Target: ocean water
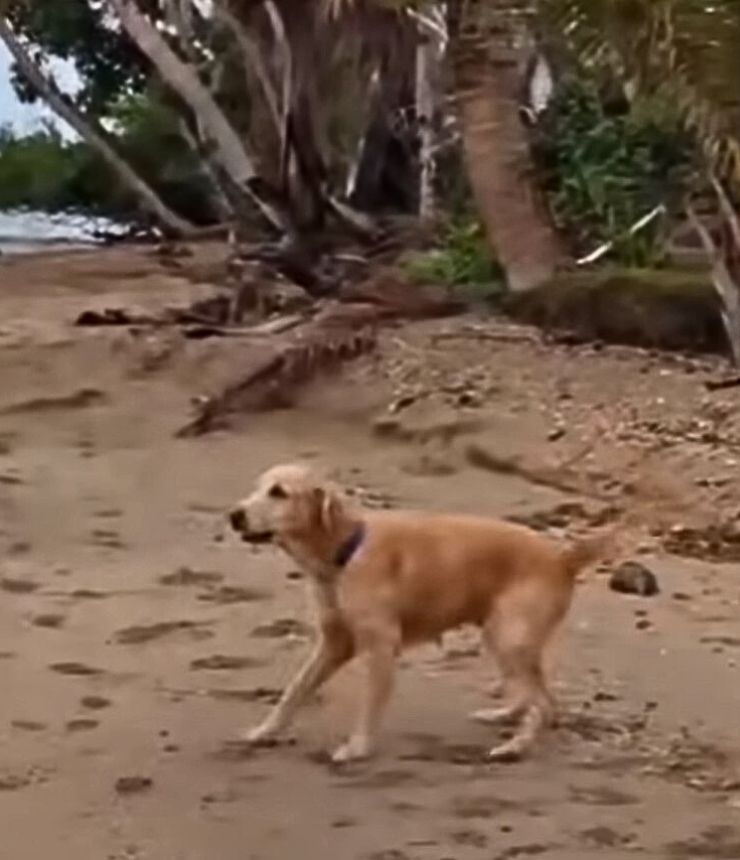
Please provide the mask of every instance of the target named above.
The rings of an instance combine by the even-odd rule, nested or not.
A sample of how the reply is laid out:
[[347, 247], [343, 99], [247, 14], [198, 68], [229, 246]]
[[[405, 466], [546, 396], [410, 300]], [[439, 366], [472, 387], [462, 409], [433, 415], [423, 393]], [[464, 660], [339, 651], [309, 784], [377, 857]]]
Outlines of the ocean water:
[[0, 254], [18, 254], [78, 247], [94, 246], [98, 241], [95, 237], [96, 230], [111, 233], [122, 232], [125, 228], [106, 219], [66, 214], [62, 215], [50, 215], [42, 212], [26, 211], [0, 212]]

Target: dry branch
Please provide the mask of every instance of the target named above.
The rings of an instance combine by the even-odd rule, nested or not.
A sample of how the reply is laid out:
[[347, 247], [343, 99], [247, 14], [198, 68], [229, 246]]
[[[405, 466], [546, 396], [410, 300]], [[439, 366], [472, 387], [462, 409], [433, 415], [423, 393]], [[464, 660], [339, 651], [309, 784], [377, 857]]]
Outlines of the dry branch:
[[194, 437], [228, 425], [229, 417], [241, 412], [256, 411], [289, 405], [296, 388], [319, 375], [338, 370], [343, 364], [371, 351], [376, 345], [374, 327], [380, 316], [375, 308], [359, 304], [354, 306], [346, 305], [339, 309], [332, 305], [312, 320], [293, 329], [266, 354], [261, 350], [261, 359], [236, 381], [218, 395], [203, 400], [198, 406], [196, 416], [177, 433], [177, 437]]

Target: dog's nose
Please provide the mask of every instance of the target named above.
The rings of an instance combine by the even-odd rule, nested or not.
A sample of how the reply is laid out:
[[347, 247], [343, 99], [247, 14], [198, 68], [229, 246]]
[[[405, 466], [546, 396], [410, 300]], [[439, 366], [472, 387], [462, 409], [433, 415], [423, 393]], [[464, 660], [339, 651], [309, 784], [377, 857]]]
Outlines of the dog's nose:
[[246, 528], [247, 520], [245, 512], [240, 508], [235, 508], [229, 515], [229, 519], [232, 529], [238, 532], [243, 532]]

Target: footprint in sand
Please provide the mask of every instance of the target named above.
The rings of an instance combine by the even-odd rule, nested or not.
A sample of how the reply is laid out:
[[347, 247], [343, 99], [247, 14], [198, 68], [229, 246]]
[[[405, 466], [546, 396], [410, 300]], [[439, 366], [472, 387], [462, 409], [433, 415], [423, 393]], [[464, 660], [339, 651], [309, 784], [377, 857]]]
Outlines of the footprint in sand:
[[58, 613], [43, 613], [33, 617], [30, 622], [35, 626], [48, 629], [58, 629], [62, 627], [66, 620], [66, 616]]
[[212, 698], [221, 701], [231, 701], [237, 703], [263, 703], [272, 705], [277, 703], [281, 696], [281, 692], [279, 689], [266, 687], [256, 687], [245, 689], [212, 689], [208, 690], [208, 695]]
[[35, 592], [40, 587], [40, 583], [25, 579], [19, 579], [6, 577], [0, 580], [0, 590], [14, 594], [29, 594]]
[[159, 622], [147, 625], [136, 625], [117, 631], [113, 637], [113, 641], [118, 644], [144, 644], [180, 632], [187, 632], [192, 638], [199, 639], [209, 638], [214, 634], [208, 629], [209, 623], [186, 620], [173, 621]]
[[310, 635], [310, 628], [304, 623], [296, 619], [290, 618], [280, 618], [273, 621], [264, 623], [253, 629], [251, 636], [262, 638], [280, 638], [292, 636], [297, 636], [304, 637]]
[[0, 792], [7, 791], [16, 791], [26, 787], [31, 784], [30, 778], [21, 775], [13, 774], [4, 774], [0, 773]]
[[200, 601], [213, 603], [219, 605], [230, 605], [240, 603], [254, 602], [268, 599], [269, 595], [266, 592], [246, 587], [227, 585], [216, 588], [212, 588], [205, 592], [198, 595], [198, 600]]
[[15, 791], [23, 789], [32, 785], [39, 785], [48, 782], [50, 776], [53, 771], [48, 768], [35, 766], [31, 766], [25, 772], [21, 773], [10, 771], [0, 770], [0, 792], [7, 791]]
[[98, 711], [110, 707], [112, 704], [111, 700], [101, 696], [95, 695], [89, 695], [81, 698], [80, 705], [87, 710]]
[[92, 589], [76, 589], [69, 593], [69, 597], [74, 600], [99, 600], [106, 599], [111, 595], [104, 592]]
[[160, 585], [171, 587], [206, 586], [211, 586], [220, 583], [224, 578], [222, 574], [215, 572], [195, 570], [185, 566], [183, 566], [171, 573], [163, 575], [157, 579]]
[[119, 777], [115, 783], [115, 791], [120, 795], [130, 795], [145, 792], [153, 787], [153, 780], [149, 777], [138, 775], [128, 776]]
[[115, 519], [120, 517], [123, 515], [123, 511], [114, 507], [109, 509], [102, 509], [94, 512], [94, 517], [102, 519]]
[[232, 656], [217, 654], [206, 657], [195, 659], [190, 663], [190, 668], [197, 671], [201, 670], [222, 671], [252, 669], [264, 665], [263, 661], [260, 661], [254, 658], [243, 656]]
[[11, 727], [18, 730], [29, 732], [41, 732], [48, 728], [47, 724], [35, 720], [19, 719], [11, 720]]
[[91, 731], [99, 726], [99, 721], [94, 719], [86, 718], [76, 718], [69, 720], [66, 724], [67, 731], [72, 733], [77, 732]]
[[96, 546], [109, 549], [123, 549], [127, 548], [127, 544], [123, 540], [117, 531], [106, 529], [94, 529], [91, 533], [91, 543]]
[[64, 675], [71, 676], [84, 677], [95, 676], [103, 674], [103, 670], [78, 662], [70, 661], [72, 662], [60, 662], [51, 664], [49, 668], [53, 671]]
[[23, 479], [14, 472], [10, 471], [0, 473], [0, 484], [8, 486], [20, 486], [25, 483]]

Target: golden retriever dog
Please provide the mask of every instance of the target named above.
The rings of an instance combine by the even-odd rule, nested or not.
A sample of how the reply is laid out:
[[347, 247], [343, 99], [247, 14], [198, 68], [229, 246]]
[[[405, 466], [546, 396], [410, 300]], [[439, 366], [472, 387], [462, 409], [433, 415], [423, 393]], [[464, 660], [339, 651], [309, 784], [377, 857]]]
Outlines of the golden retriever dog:
[[544, 647], [570, 607], [577, 573], [603, 555], [605, 537], [563, 545], [520, 525], [478, 516], [404, 511], [365, 511], [350, 503], [337, 488], [302, 465], [286, 464], [273, 467], [260, 476], [253, 492], [230, 512], [231, 527], [247, 542], [274, 542], [299, 564], [310, 580], [318, 616], [318, 639], [314, 651], [284, 691], [279, 702], [263, 722], [244, 736], [253, 743], [267, 741], [286, 729], [300, 705], [350, 659], [361, 655], [366, 661], [366, 680], [354, 730], [332, 756], [337, 763], [364, 758], [372, 753], [382, 715], [392, 690], [396, 657], [404, 647], [440, 638], [445, 631], [467, 624], [480, 627], [484, 644], [497, 660], [507, 701], [506, 706], [478, 711], [472, 717], [487, 724], [519, 721], [513, 737], [490, 750], [491, 759], [515, 759], [527, 751], [553, 714], [553, 700], [546, 684], [542, 661]]

